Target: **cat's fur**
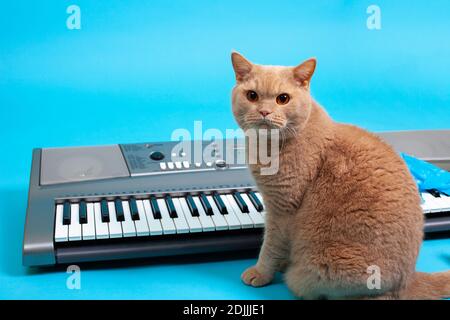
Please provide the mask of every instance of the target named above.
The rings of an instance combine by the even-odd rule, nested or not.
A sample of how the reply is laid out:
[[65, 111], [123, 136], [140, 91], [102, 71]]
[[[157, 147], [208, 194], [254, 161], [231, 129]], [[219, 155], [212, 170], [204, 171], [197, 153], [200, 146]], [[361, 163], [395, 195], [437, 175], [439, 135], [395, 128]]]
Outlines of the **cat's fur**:
[[[273, 175], [262, 175], [258, 163], [249, 166], [262, 194], [267, 211], [264, 241], [257, 264], [244, 272], [241, 277], [245, 283], [254, 286], [261, 286], [270, 283], [276, 271], [285, 271], [285, 279], [288, 286], [295, 295], [308, 299], [326, 298], [331, 299], [364, 299], [368, 298], [393, 299], [435, 299], [450, 295], [450, 272], [427, 274], [415, 272], [416, 260], [423, 236], [423, 217], [417, 188], [405, 164], [392, 148], [375, 135], [354, 126], [334, 122], [322, 108], [310, 97], [309, 86], [316, 64], [316, 59], [311, 59], [296, 67], [265, 66], [253, 64], [234, 51], [232, 58], [237, 83], [232, 92], [233, 112], [238, 123], [244, 130], [252, 128], [276, 128], [281, 130], [283, 140], [279, 154], [279, 171]], [[381, 273], [381, 289], [368, 289], [369, 266], [378, 266]], [[275, 98], [282, 93], [288, 93], [292, 99], [285, 105], [278, 105]], [[257, 102], [250, 102], [246, 95], [249, 90], [253, 90], [260, 96]], [[260, 112], [269, 113], [264, 120]]]

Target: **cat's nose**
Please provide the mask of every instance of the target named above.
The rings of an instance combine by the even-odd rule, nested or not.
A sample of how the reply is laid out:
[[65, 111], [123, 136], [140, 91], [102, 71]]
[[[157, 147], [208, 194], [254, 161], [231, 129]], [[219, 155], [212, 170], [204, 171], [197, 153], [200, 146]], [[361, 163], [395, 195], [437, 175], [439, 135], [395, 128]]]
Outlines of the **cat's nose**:
[[259, 111], [260, 114], [264, 117], [265, 117], [273, 112], [265, 111]]

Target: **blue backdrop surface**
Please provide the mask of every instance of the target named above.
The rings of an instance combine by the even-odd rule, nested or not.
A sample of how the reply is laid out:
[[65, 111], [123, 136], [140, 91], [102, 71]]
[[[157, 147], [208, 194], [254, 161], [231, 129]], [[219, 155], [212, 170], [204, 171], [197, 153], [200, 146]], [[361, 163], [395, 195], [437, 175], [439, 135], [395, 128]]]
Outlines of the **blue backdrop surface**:
[[[450, 128], [450, 24], [448, 20], [450, 2], [445, 0], [423, 1], [375, 1], [381, 10], [381, 30], [368, 30], [366, 7], [373, 3], [365, 0], [307, 1], [148, 1], [30, 1], [17, 0], [2, 3], [0, 14], [0, 110], [2, 146], [0, 181], [0, 298], [237, 298], [292, 298], [280, 278], [271, 286], [255, 289], [242, 285], [238, 277], [244, 268], [254, 263], [255, 259], [229, 259], [201, 262], [168, 260], [155, 263], [108, 264], [82, 270], [82, 290], [67, 290], [65, 269], [31, 270], [21, 267], [21, 249], [32, 147], [88, 145], [167, 140], [176, 128], [193, 129], [193, 121], [201, 120], [204, 128], [236, 128], [230, 109], [230, 93], [234, 80], [229, 58], [231, 50], [238, 50], [254, 62], [266, 64], [294, 65], [311, 56], [318, 57], [318, 67], [312, 83], [313, 94], [336, 120], [356, 124], [374, 131], [413, 129], [437, 129]], [[419, 258], [418, 269], [424, 271], [450, 270], [450, 240], [425, 241]], [[66, 27], [67, 6], [77, 4], [81, 10], [81, 30], [71, 30]]]

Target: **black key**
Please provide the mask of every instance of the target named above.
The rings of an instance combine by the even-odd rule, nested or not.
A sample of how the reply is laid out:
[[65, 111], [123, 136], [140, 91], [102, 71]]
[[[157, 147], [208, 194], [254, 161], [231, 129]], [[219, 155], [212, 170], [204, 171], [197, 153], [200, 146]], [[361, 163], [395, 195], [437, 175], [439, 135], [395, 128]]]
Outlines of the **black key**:
[[131, 217], [133, 221], [140, 220], [139, 214], [136, 202], [136, 199], [133, 197], [131, 197], [129, 203], [130, 201], [130, 207]]
[[251, 191], [248, 193], [249, 199], [250, 199], [252, 203], [255, 207], [258, 212], [262, 212], [264, 209], [263, 205], [259, 199], [256, 195], [255, 192]]
[[199, 215], [198, 208], [197, 208], [195, 203], [191, 195], [188, 195], [186, 198], [188, 206], [192, 216], [194, 217], [198, 217]]
[[101, 200], [101, 218], [103, 223], [109, 223], [110, 221], [108, 205], [108, 203], [106, 199], [102, 199], [104, 200]]
[[170, 195], [166, 196], [165, 201], [168, 208], [170, 218], [178, 218], [178, 216], [172, 199]]
[[153, 196], [151, 196], [150, 201], [151, 206], [154, 218], [156, 219], [160, 219], [162, 218], [160, 209], [158, 203], [157, 204], [157, 199]]
[[87, 219], [87, 209], [86, 202], [84, 201], [80, 201], [79, 206], [79, 223], [82, 224], [86, 224], [88, 222]]
[[203, 194], [200, 194], [200, 200], [203, 207], [207, 215], [213, 215], [213, 211], [211, 206], [205, 194], [201, 193]]
[[213, 198], [221, 214], [228, 214], [228, 212], [226, 207], [223, 201], [218, 193], [214, 193], [213, 196]]
[[63, 225], [70, 225], [71, 219], [71, 206], [70, 202], [66, 201], [63, 206]]
[[245, 213], [249, 213], [248, 207], [244, 200], [242, 198], [239, 192], [235, 192], [234, 191], [233, 196], [237, 203], [241, 211], [241, 212]]
[[122, 204], [122, 200], [118, 198], [114, 200], [115, 207], [116, 213], [117, 221], [121, 222], [125, 220], [123, 207]]
[[433, 196], [439, 198], [437, 197], [441, 197], [441, 193], [436, 189], [428, 189], [427, 192], [433, 195]]

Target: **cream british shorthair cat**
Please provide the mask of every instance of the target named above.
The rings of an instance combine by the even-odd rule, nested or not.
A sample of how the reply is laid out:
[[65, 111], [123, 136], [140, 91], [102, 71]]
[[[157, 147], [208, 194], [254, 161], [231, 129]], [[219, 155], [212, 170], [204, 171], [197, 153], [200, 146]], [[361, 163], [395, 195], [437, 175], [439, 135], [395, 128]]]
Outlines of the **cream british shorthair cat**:
[[[286, 284], [295, 295], [307, 299], [436, 299], [450, 295], [450, 272], [427, 274], [415, 271], [416, 260], [423, 236], [423, 216], [417, 187], [404, 162], [392, 148], [376, 136], [355, 126], [334, 122], [319, 104], [314, 101], [310, 94], [310, 82], [316, 66], [316, 59], [310, 59], [295, 67], [269, 66], [253, 64], [234, 51], [232, 58], [236, 79], [236, 84], [232, 92], [232, 106], [234, 115], [242, 130], [265, 128], [278, 129], [283, 140], [279, 152], [279, 171], [272, 175], [261, 175], [260, 164], [251, 164], [250, 168], [265, 202], [267, 212], [264, 240], [257, 263], [242, 274], [242, 279], [246, 284], [256, 287], [270, 284], [276, 271], [284, 271]], [[377, 289], [367, 285], [371, 270], [379, 270], [381, 285]]]

